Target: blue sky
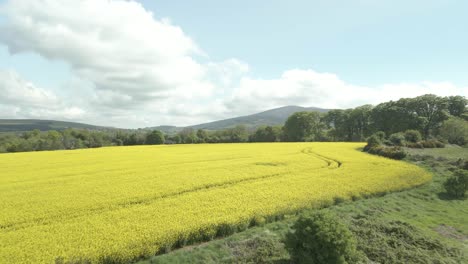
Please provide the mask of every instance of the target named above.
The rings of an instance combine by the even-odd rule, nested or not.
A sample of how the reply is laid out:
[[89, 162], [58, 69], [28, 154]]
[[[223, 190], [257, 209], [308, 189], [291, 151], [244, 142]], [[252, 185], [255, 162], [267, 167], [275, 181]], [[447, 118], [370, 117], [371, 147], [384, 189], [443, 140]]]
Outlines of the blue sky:
[[397, 1], [372, 0], [328, 1], [207, 1], [124, 1], [116, 0], [58, 1], [0, 0], [0, 90], [4, 95], [0, 100], [0, 118], [34, 118], [70, 120], [123, 127], [140, 127], [164, 124], [186, 125], [250, 113], [290, 104], [344, 109], [366, 103], [376, 103], [430, 92], [441, 95], [468, 94], [468, 15], [468, 2], [459, 0]]
[[309, 1], [305, 0], [287, 1], [191, 1], [176, 0], [172, 1], [141, 1], [147, 8], [153, 10], [156, 16], [168, 17], [183, 28], [212, 57], [216, 59], [235, 57], [248, 62], [258, 76], [269, 78], [279, 75], [284, 69], [299, 68], [311, 68], [321, 71], [337, 73], [346, 81], [364, 85], [373, 85], [392, 82], [431, 80], [436, 81], [450, 81], [462, 85], [468, 85], [468, 30], [467, 1], [417, 1], [381, 1], [377, 0], [343, 1]]

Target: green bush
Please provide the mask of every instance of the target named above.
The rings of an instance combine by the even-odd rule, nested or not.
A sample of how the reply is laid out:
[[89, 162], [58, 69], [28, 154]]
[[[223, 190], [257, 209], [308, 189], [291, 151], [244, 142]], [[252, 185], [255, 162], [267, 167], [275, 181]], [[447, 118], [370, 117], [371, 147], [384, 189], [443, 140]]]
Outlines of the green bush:
[[374, 147], [380, 146], [382, 143], [380, 139], [377, 135], [373, 134], [375, 135], [370, 136], [367, 140], [367, 144], [364, 148], [364, 151], [368, 151], [370, 149]]
[[455, 198], [464, 198], [466, 197], [466, 193], [468, 190], [468, 171], [459, 169], [455, 171], [454, 170], [454, 175], [452, 177], [448, 178], [444, 184], [444, 187], [447, 193], [451, 196]]
[[391, 145], [398, 146], [404, 146], [405, 144], [405, 135], [402, 133], [395, 133], [391, 135], [390, 134], [389, 141], [393, 144]]
[[291, 260], [295, 263], [320, 264], [333, 264], [356, 263], [359, 255], [356, 249], [356, 240], [346, 225], [340, 222], [337, 217], [324, 211], [317, 211], [311, 213], [305, 214], [300, 217], [293, 226], [293, 231], [289, 232], [286, 237], [286, 246], [291, 256]]
[[384, 141], [386, 139], [386, 135], [385, 132], [381, 131], [379, 131], [373, 134], [376, 136], [381, 140], [379, 141]]
[[430, 139], [432, 140], [428, 140], [420, 142], [423, 146], [425, 148], [444, 148], [445, 146], [445, 144], [435, 139]]
[[369, 153], [389, 158], [393, 159], [400, 160], [406, 157], [407, 153], [399, 147], [391, 147], [379, 146], [375, 146], [377, 147], [373, 147], [368, 150]]
[[406, 130], [404, 133], [404, 137], [407, 142], [415, 143], [421, 141], [422, 137], [420, 132], [416, 130]]
[[420, 148], [420, 149], [424, 148], [424, 146], [422, 142], [417, 142], [415, 143], [407, 143], [406, 146], [410, 148]]

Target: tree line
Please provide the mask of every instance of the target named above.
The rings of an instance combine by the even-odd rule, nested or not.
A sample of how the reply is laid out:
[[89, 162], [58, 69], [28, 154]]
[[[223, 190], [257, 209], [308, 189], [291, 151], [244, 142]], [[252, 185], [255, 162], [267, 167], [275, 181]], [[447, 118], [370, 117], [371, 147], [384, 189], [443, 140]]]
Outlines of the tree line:
[[68, 149], [91, 148], [106, 146], [120, 146], [166, 144], [226, 143], [259, 142], [280, 142], [323, 141], [364, 141], [377, 132], [382, 133], [392, 140], [396, 140], [400, 137], [404, 137], [403, 132], [410, 131], [418, 131], [424, 140], [435, 139], [453, 144], [468, 145], [468, 113], [467, 108], [468, 100], [462, 96], [439, 97], [435, 95], [428, 94], [413, 98], [403, 98], [399, 100], [382, 103], [375, 106], [367, 105], [349, 109], [338, 109], [329, 111], [325, 113], [313, 112], [296, 112], [289, 117], [283, 126], [262, 126], [251, 130], [242, 124], [228, 129], [212, 131], [207, 130], [186, 128], [176, 134], [166, 135], [157, 130], [120, 130], [98, 131], [75, 129], [68, 129], [60, 131], [53, 130], [44, 132], [37, 130], [19, 133], [8, 133], [0, 135], [0, 152], [17, 152]]

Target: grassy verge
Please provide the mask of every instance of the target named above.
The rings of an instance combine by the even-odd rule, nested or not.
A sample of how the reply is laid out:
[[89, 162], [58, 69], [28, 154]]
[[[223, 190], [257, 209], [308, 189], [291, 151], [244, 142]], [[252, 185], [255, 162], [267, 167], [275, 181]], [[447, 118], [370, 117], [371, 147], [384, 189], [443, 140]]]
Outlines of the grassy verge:
[[[468, 200], [450, 200], [444, 193], [442, 184], [450, 174], [457, 160], [461, 158], [468, 159], [468, 148], [448, 147], [443, 149], [426, 149], [409, 150], [410, 154], [407, 161], [415, 163], [428, 169], [434, 176], [432, 182], [420, 187], [405, 191], [368, 199], [342, 203], [322, 210], [330, 210], [346, 222], [358, 240], [358, 249], [362, 251], [370, 261], [381, 263], [468, 263]], [[164, 255], [156, 256], [139, 263], [289, 263], [289, 256], [282, 241], [297, 216], [293, 215], [280, 221], [253, 228], [226, 238], [212, 241], [195, 246], [183, 248]]]

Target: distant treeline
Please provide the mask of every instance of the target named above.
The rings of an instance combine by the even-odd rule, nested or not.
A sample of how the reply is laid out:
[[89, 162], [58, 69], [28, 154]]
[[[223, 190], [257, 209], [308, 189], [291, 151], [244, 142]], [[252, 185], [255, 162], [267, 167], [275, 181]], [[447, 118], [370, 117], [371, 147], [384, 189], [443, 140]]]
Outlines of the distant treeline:
[[419, 132], [425, 140], [434, 139], [453, 144], [468, 145], [468, 113], [467, 108], [468, 100], [462, 96], [441, 97], [429, 94], [413, 98], [403, 98], [399, 100], [382, 103], [376, 106], [365, 105], [351, 109], [341, 110], [332, 110], [326, 113], [312, 112], [297, 112], [290, 116], [283, 126], [263, 126], [253, 130], [241, 125], [228, 129], [215, 131], [185, 129], [173, 135], [164, 135], [161, 131], [133, 130], [118, 130], [100, 131], [73, 129], [68, 129], [61, 131], [54, 130], [43, 132], [36, 130], [28, 132], [0, 134], [0, 152], [14, 152], [90, 148], [106, 146], [170, 144], [264, 142], [329, 141], [364, 141], [378, 131], [389, 136], [410, 130]]

